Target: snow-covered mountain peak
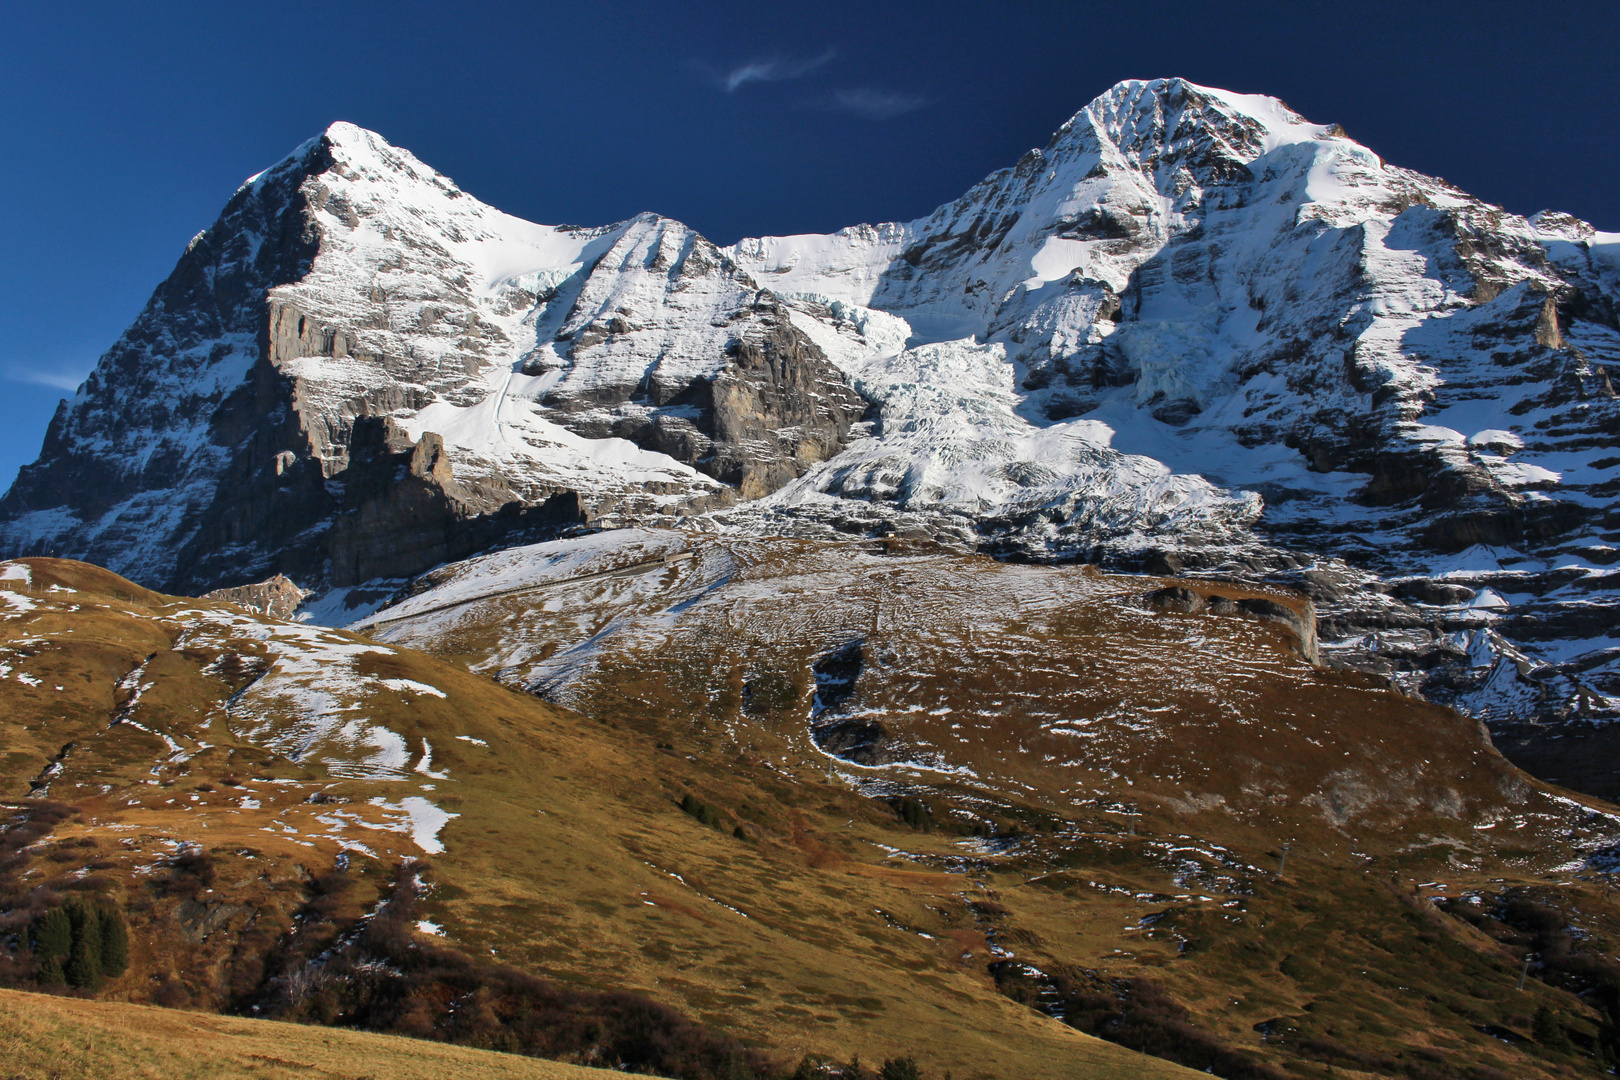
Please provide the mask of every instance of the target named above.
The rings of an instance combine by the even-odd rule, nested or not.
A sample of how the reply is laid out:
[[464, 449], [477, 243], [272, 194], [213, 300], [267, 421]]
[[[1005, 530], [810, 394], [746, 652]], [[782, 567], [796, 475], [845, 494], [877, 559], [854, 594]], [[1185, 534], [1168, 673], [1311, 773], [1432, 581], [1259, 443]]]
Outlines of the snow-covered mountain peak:
[[379, 133], [346, 121], [335, 121], [320, 134], [306, 141], [270, 170], [285, 165], [306, 164], [316, 160], [322, 168], [337, 164], [353, 169], [369, 168], [378, 172], [404, 172], [444, 188], [456, 189], [455, 183], [424, 163], [408, 150], [394, 145]]
[[336, 121], [318, 134], [307, 139], [273, 164], [250, 177], [243, 184], [243, 189], [258, 189], [270, 181], [281, 180], [297, 173], [297, 182], [309, 175], [324, 172], [336, 166], [354, 170], [367, 165], [377, 172], [404, 171], [431, 176], [453, 188], [454, 184], [438, 174], [405, 149], [394, 146], [379, 134], [345, 121]]
[[[582, 251], [602, 229], [564, 229], [532, 223], [498, 211], [462, 191], [456, 183], [379, 134], [341, 120], [304, 143], [277, 164], [250, 179], [245, 187], [250, 195], [272, 201], [287, 201], [293, 188], [307, 204], [328, 248], [337, 244], [352, 247], [357, 258], [389, 260], [388, 249], [403, 245], [441, 252], [473, 271], [462, 285], [484, 295], [507, 288], [522, 278], [577, 271]], [[281, 186], [265, 195], [263, 188]]]
[[[1389, 574], [1452, 573], [1458, 552], [1489, 544], [1488, 565], [1579, 566], [1583, 582], [1523, 625], [1599, 648], [1579, 623], [1583, 592], [1608, 581], [1609, 535], [1594, 532], [1611, 497], [1616, 393], [1607, 372], [1620, 362], [1620, 243], [1565, 215], [1540, 214], [1531, 222], [1473, 199], [1445, 182], [1389, 164], [1334, 126], [1313, 124], [1278, 101], [1169, 79], [1120, 83], [1082, 109], [1045, 145], [923, 218], [818, 235], [740, 241], [736, 261], [804, 311], [833, 313], [840, 333], [822, 345], [881, 407], [881, 440], [856, 445], [768, 500], [798, 514], [826, 507], [826, 497], [899, 508], [898, 524], [982, 544], [986, 536], [1040, 558], [1074, 543], [1083, 557], [1108, 559], [1105, 546], [1164, 530], [1190, 538], [1164, 566], [1242, 567], [1198, 548], [1231, 551], [1219, 537], [1244, 528]], [[1436, 686], [1457, 701], [1486, 677], [1479, 671]], [[943, 355], [971, 362], [975, 380], [935, 362]], [[1478, 700], [1502, 703], [1510, 691], [1492, 682]], [[1414, 656], [1434, 650], [1414, 633]], [[1147, 460], [1169, 467], [1161, 484]], [[1443, 623], [1475, 632], [1465, 617]], [[1362, 638], [1341, 629], [1349, 650]], [[1563, 699], [1546, 682], [1543, 700]]]
[[362, 127], [351, 122], [339, 120], [331, 123], [320, 136], [336, 147], [351, 148], [362, 147], [373, 153], [402, 153], [415, 158], [407, 152], [395, 147], [377, 132]]
[[1340, 134], [1335, 127], [1312, 124], [1277, 99], [1262, 95], [1241, 94], [1194, 84], [1179, 78], [1123, 81], [1088, 104], [1054, 135], [1054, 148], [1073, 138], [1100, 143], [1137, 160], [1196, 145], [1204, 152], [1223, 152], [1235, 161], [1248, 162], [1279, 147], [1330, 138]]
[[[1136, 269], [1178, 236], [1198, 231], [1214, 211], [1245, 208], [1257, 242], [1309, 219], [1329, 219], [1336, 225], [1355, 224], [1373, 211], [1412, 200], [1413, 175], [1387, 169], [1377, 155], [1344, 136], [1338, 126], [1313, 124], [1274, 98], [1229, 92], [1174, 79], [1121, 82], [1077, 112], [1043, 148], [1029, 151], [1016, 165], [991, 174], [960, 198], [915, 221], [849, 228], [831, 236], [772, 237], [741, 241], [733, 250], [740, 263], [777, 291], [817, 294], [842, 302], [917, 314], [912, 326], [923, 339], [943, 340], [969, 333], [985, 338], [1008, 328], [1007, 314], [1053, 299], [1061, 290], [1047, 286], [1091, 282], [1116, 297], [1125, 291]], [[1420, 200], [1439, 205], [1457, 202], [1445, 185], [1433, 181]]]
[[211, 584], [284, 568], [306, 579], [347, 583], [416, 570], [515, 529], [663, 519], [770, 492], [837, 450], [866, 406], [756, 282], [689, 227], [651, 213], [601, 228], [546, 227], [497, 211], [377, 133], [339, 122], [242, 186], [213, 225], [191, 242], [173, 275], [54, 423], [43, 462], [12, 490], [10, 535], [43, 550], [71, 549], [149, 580]]

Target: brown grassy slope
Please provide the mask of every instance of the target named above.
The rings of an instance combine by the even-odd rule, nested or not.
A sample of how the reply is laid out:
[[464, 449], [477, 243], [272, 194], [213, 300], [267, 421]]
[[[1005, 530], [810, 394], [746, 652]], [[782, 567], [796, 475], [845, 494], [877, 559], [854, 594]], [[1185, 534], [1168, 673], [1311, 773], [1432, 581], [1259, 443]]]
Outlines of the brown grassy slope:
[[124, 1003], [98, 1002], [0, 989], [0, 1056], [7, 1076], [32, 1080], [238, 1080], [287, 1080], [314, 1077], [336, 1080], [445, 1080], [596, 1080], [619, 1073], [424, 1041], [368, 1033], [205, 1014]]
[[[20, 879], [28, 890], [91, 888], [132, 913], [132, 969], [104, 994], [217, 1009], [263, 974], [254, 959], [287, 934], [316, 877], [346, 848], [355, 865], [345, 910], [356, 913], [375, 901], [399, 859], [421, 855], [401, 807], [419, 798], [454, 816], [440, 831], [424, 913], [456, 947], [573, 985], [634, 989], [792, 1059], [806, 1051], [873, 1062], [904, 1054], [960, 1077], [1173, 1076], [1185, 1071], [1081, 1035], [1000, 995], [984, 968], [988, 946], [962, 897], [977, 890], [969, 870], [913, 872], [888, 868], [872, 839], [893, 837], [893, 813], [842, 787], [803, 782], [755, 763], [665, 751], [632, 727], [567, 712], [420, 653], [250, 615], [223, 605], [143, 594], [103, 570], [54, 560], [28, 560], [30, 586], [0, 626], [5, 745], [22, 747], [2, 778], [12, 797], [36, 790], [78, 809]], [[727, 829], [706, 828], [678, 809], [680, 795], [698, 790], [724, 801]], [[875, 911], [967, 922], [967, 930], [929, 937], [890, 928]], [[184, 879], [171, 864], [179, 844], [203, 845], [216, 859], [213, 880]], [[316, 722], [360, 723], [348, 736]]]
[[[1526, 830], [1558, 861], [1567, 807], [1496, 753], [1478, 724], [1447, 709], [1405, 698], [1370, 676], [1311, 667], [1295, 654], [1293, 635], [1274, 623], [1227, 616], [1155, 613], [1140, 598], [1162, 580], [1105, 576], [1081, 568], [1020, 566], [942, 553], [874, 555], [871, 545], [778, 540], [698, 540], [696, 557], [631, 576], [587, 579], [410, 618], [411, 605], [433, 607], [438, 589], [382, 615], [377, 637], [423, 648], [575, 705], [591, 716], [674, 735], [717, 756], [742, 753], [785, 772], [841, 770], [852, 779], [958, 784], [993, 795], [1018, 790], [1059, 814], [1111, 804], [1166, 822], [1197, 823], [1200, 834], [1269, 845], [1288, 840], [1337, 852], [1389, 855], [1417, 839], [1469, 853], [1523, 847]], [[812, 668], [829, 653], [857, 646], [860, 669], [849, 699], [822, 713]], [[811, 727], [864, 725], [876, 729], [876, 752], [830, 763]], [[1473, 826], [1523, 817], [1515, 836]], [[1205, 585], [1197, 587], [1243, 598], [1253, 591]]]
[[[1500, 923], [1500, 940], [1438, 910], [1425, 896], [1478, 896], [1481, 911], [1519, 891], [1554, 902], [1603, 954], [1620, 935], [1584, 855], [1620, 839], [1612, 808], [1540, 785], [1498, 756], [1473, 720], [1392, 692], [1365, 676], [1308, 667], [1279, 626], [1223, 616], [1154, 614], [1139, 599], [1163, 581], [1104, 577], [1077, 568], [1021, 567], [934, 553], [875, 554], [870, 545], [690, 538], [693, 558], [607, 578], [569, 563], [571, 578], [453, 607], [433, 591], [384, 616], [378, 637], [424, 648], [545, 692], [691, 759], [691, 790], [746, 830], [791, 837], [797, 817], [827, 793], [814, 843], [863, 903], [825, 942], [861, 936], [898, 966], [924, 933], [962, 967], [994, 972], [1012, 997], [1051, 1005], [1060, 978], [1109, 995], [1134, 978], [1158, 982], [1189, 1010], [1190, 1023], [1230, 1046], [1306, 1072], [1363, 1065], [1370, 1075], [1464, 1076], [1477, 1063], [1522, 1076], [1552, 1075], [1583, 1060], [1529, 1042], [1531, 1013], [1546, 1004], [1589, 1044], [1602, 1017], [1577, 983], [1512, 990], [1525, 947]], [[735, 908], [820, 905], [769, 885], [769, 866], [730, 853], [723, 835], [681, 844], [683, 875]], [[853, 641], [862, 658], [854, 693], [829, 714], [813, 715], [814, 664]], [[877, 725], [881, 752], [862, 764], [832, 761], [815, 746], [810, 727], [833, 720]], [[880, 801], [844, 812], [846, 791], [926, 803], [937, 828], [917, 833], [884, 816]], [[818, 1015], [770, 965], [759, 969], [764, 996]], [[646, 955], [652, 973], [704, 953]], [[628, 834], [641, 849], [680, 843], [663, 833]], [[477, 902], [456, 897], [445, 904], [451, 920]], [[1285, 841], [1289, 873], [1274, 880]], [[734, 1015], [751, 1007], [712, 998]]]

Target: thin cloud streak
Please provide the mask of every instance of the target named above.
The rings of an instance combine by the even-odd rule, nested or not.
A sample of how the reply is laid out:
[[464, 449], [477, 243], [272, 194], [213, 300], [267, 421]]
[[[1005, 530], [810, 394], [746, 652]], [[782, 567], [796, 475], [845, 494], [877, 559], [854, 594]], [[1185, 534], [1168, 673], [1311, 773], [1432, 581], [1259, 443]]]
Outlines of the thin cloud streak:
[[76, 375], [70, 373], [47, 370], [11, 367], [5, 370], [5, 377], [11, 381], [45, 386], [68, 392], [76, 392], [89, 373]]
[[933, 103], [933, 99], [920, 95], [866, 88], [854, 88], [835, 92], [830, 99], [831, 107], [874, 120], [885, 120], [921, 109]]
[[826, 65], [836, 56], [836, 49], [828, 48], [825, 52], [812, 58], [800, 60], [780, 57], [753, 59], [731, 70], [719, 80], [725, 91], [731, 93], [750, 83], [779, 82], [801, 78]]

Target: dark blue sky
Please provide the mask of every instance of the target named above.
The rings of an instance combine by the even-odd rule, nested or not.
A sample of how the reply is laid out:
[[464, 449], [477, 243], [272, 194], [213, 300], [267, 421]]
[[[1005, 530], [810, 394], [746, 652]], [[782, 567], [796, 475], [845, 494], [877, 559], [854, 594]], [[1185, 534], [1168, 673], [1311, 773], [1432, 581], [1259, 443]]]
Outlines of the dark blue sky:
[[6, 5], [0, 55], [0, 387], [0, 484], [36, 454], [51, 410], [137, 312], [193, 234], [210, 223], [238, 184], [338, 118], [380, 131], [494, 206], [543, 223], [603, 224], [649, 209], [686, 221], [717, 242], [919, 216], [1035, 146], [1088, 101], [1120, 79], [1180, 75], [1200, 83], [1278, 96], [1316, 122], [1335, 122], [1390, 161], [1442, 177], [1521, 214], [1553, 206], [1619, 231], [1620, 15], [1613, 3], [1149, 3], [627, 3], [281, 3]]

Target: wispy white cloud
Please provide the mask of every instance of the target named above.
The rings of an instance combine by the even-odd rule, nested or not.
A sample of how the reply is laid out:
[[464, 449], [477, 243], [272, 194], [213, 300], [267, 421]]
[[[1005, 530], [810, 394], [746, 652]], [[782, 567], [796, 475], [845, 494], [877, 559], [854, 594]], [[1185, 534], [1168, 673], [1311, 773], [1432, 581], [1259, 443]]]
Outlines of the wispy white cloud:
[[781, 82], [801, 78], [823, 67], [835, 57], [836, 49], [829, 48], [820, 54], [809, 58], [797, 58], [777, 56], [751, 59], [718, 76], [715, 80], [728, 94], [750, 83]]
[[36, 368], [25, 368], [12, 365], [5, 368], [4, 375], [10, 381], [46, 386], [67, 392], [75, 392], [87, 376], [88, 372], [77, 373], [59, 370]]
[[853, 88], [835, 92], [828, 101], [832, 107], [874, 120], [885, 120], [923, 108], [933, 103], [933, 99], [923, 95], [867, 88]]

